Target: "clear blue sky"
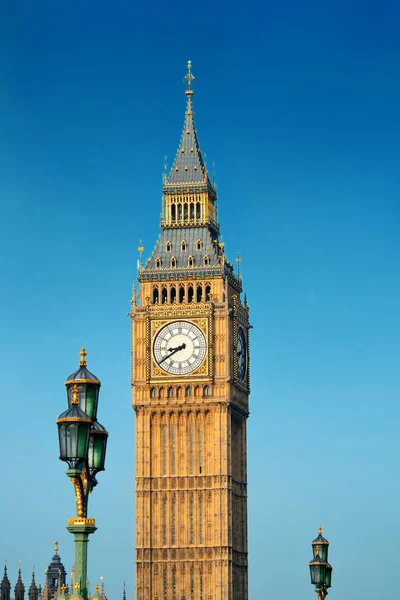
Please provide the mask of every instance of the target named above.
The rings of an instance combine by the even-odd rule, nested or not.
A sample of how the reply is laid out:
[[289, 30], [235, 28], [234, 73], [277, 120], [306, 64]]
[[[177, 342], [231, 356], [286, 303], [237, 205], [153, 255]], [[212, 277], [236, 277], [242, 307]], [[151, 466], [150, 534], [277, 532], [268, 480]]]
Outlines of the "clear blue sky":
[[14, 586], [18, 559], [22, 559], [25, 582], [34, 562], [41, 581], [56, 538], [67, 570], [73, 562], [73, 540], [64, 527], [75, 511], [73, 489], [59, 460], [55, 419], [66, 407], [64, 380], [76, 368], [81, 345], [88, 349], [88, 366], [103, 381], [98, 418], [110, 432], [107, 466], [90, 500], [90, 516], [96, 517], [98, 530], [90, 542], [89, 576], [93, 587], [103, 572], [109, 598], [120, 598], [124, 578], [130, 599], [134, 589], [134, 416], [130, 404], [130, 324], [126, 315], [136, 271], [137, 247], [142, 237], [148, 257], [158, 236], [164, 154], [170, 166], [181, 134], [185, 102], [183, 78], [189, 57], [196, 77], [194, 108], [201, 147], [216, 170], [222, 231], [228, 257], [243, 253], [242, 270], [253, 322], [251, 415], [248, 423], [250, 600], [314, 598], [308, 578], [309, 544], [321, 523], [330, 542], [333, 568], [332, 600], [351, 596], [353, 600], [376, 600], [393, 594], [400, 531], [399, 426], [399, 273], [400, 5], [396, 0], [243, 2], [79, 2], [2, 0], [0, 6], [0, 316], [2, 488], [0, 510], [2, 517], [1, 552], [8, 557], [10, 575]]

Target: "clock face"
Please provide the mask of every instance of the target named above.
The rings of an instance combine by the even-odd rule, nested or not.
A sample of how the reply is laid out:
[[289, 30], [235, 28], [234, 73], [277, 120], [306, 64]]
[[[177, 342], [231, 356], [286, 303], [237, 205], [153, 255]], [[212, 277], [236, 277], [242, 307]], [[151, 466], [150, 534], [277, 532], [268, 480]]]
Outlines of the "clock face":
[[238, 327], [237, 332], [237, 375], [240, 380], [245, 381], [247, 366], [247, 358], [245, 336], [242, 327]]
[[200, 366], [206, 356], [207, 346], [205, 336], [197, 326], [192, 323], [184, 321], [177, 321], [169, 324], [162, 328], [155, 337], [153, 349], [154, 358], [159, 367], [168, 373], [176, 375], [185, 375], [190, 373]]

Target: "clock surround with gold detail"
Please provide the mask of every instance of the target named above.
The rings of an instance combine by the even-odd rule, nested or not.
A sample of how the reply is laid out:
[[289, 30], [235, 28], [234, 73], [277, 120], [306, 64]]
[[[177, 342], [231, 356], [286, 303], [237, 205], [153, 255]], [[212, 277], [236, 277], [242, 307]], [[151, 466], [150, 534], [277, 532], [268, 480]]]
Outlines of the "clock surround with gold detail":
[[185, 320], [173, 321], [163, 327], [155, 336], [153, 344], [153, 357], [157, 364], [162, 370], [171, 375], [185, 376], [190, 374], [201, 366], [206, 356], [207, 350], [207, 342], [203, 333], [199, 327], [193, 323]]

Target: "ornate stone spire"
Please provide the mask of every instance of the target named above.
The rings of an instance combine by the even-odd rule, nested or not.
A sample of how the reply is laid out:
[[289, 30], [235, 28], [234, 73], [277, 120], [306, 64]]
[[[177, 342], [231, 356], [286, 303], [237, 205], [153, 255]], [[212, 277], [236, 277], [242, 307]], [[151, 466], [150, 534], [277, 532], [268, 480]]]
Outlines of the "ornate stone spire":
[[14, 589], [15, 596], [15, 600], [24, 600], [25, 591], [25, 587], [22, 581], [21, 574], [21, 568], [19, 568], [18, 573], [18, 577], [17, 582]]
[[161, 227], [183, 227], [208, 226], [213, 228], [213, 237], [219, 234], [217, 219], [216, 190], [208, 175], [207, 168], [200, 149], [195, 125], [192, 99], [193, 95], [192, 83], [194, 79], [191, 70], [191, 61], [188, 61], [188, 73], [185, 77], [188, 87], [185, 93], [187, 97], [184, 124], [178, 149], [172, 168], [168, 177], [164, 178]]
[[39, 593], [38, 588], [35, 581], [35, 573], [34, 568], [33, 566], [32, 573], [32, 580], [29, 588], [28, 595], [29, 600], [38, 600]]
[[195, 78], [192, 74], [191, 69], [191, 62], [189, 59], [188, 64], [188, 71], [185, 77], [189, 88], [185, 92], [187, 97], [186, 108], [183, 128], [181, 138], [175, 160], [169, 176], [164, 187], [174, 186], [182, 184], [186, 186], [192, 184], [195, 186], [201, 184], [213, 187], [209, 179], [205, 163], [199, 145], [194, 119], [193, 104], [192, 100], [193, 94], [192, 83]]
[[0, 599], [3, 600], [10, 600], [10, 596], [11, 586], [8, 576], [7, 570], [7, 566], [5, 563], [4, 569], [4, 573], [3, 578], [0, 585]]

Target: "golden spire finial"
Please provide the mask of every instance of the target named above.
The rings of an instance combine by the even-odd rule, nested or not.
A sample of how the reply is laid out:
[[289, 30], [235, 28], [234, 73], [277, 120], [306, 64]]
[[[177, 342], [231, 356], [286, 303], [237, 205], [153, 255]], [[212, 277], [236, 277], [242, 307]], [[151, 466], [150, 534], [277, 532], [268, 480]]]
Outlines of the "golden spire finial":
[[192, 83], [195, 79], [194, 75], [192, 74], [191, 69], [192, 65], [191, 60], [188, 60], [187, 67], [188, 71], [184, 78], [185, 81], [187, 81], [188, 87], [188, 89], [186, 93], [192, 94], [193, 93], [191, 87]]
[[58, 546], [58, 541], [55, 541], [54, 544], [54, 551], [57, 552], [58, 552], [59, 544]]
[[87, 356], [86, 350], [83, 346], [79, 354], [81, 358], [80, 357], [80, 361], [79, 366], [82, 367], [86, 367], [87, 365], [85, 357]]
[[242, 259], [239, 252], [237, 255], [237, 258], [235, 260], [237, 264], [237, 275], [240, 276], [240, 264], [242, 260]]
[[99, 584], [96, 584], [95, 587], [96, 593], [98, 593], [100, 589], [100, 588]]
[[321, 536], [322, 534], [322, 526], [319, 526], [318, 531], [318, 535]]
[[144, 251], [144, 247], [142, 241], [143, 240], [140, 240], [140, 244], [138, 248], [140, 258], [139, 259], [139, 266], [141, 269], [142, 265], [142, 255]]
[[80, 583], [78, 582], [76, 583], [75, 583], [74, 587], [76, 591], [79, 591], [80, 589]]
[[64, 594], [67, 588], [65, 584], [64, 583], [61, 587], [62, 594], [63, 592]]
[[[71, 404], [79, 404], [78, 396], [79, 394], [79, 390], [77, 385], [75, 384], [72, 389], [72, 395]], [[55, 546], [57, 543], [57, 550], [58, 548], [58, 542], [55, 542]], [[55, 549], [56, 551], [56, 548]]]

